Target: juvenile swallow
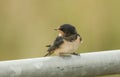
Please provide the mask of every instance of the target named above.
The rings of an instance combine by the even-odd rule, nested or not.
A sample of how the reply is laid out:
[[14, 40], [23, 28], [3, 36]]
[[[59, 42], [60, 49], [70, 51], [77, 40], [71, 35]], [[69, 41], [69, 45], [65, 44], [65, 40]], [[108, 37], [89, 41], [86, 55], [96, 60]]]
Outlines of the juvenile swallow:
[[62, 25], [58, 28], [54, 30], [58, 31], [59, 34], [58, 35], [53, 43], [49, 45], [47, 45], [48, 49], [47, 51], [49, 52], [44, 56], [48, 56], [54, 53], [59, 54], [57, 55], [68, 54], [79, 55], [75, 52], [81, 43], [82, 39], [80, 35], [77, 33], [76, 28], [72, 25], [68, 24], [64, 24]]

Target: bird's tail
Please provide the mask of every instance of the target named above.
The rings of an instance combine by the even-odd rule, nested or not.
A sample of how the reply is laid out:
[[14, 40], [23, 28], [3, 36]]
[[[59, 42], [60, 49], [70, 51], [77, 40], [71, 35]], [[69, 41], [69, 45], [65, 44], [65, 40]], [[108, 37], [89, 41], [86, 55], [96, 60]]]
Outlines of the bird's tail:
[[48, 52], [48, 53], [44, 55], [44, 57], [49, 56], [54, 53], [52, 52]]
[[45, 57], [49, 55], [50, 54], [48, 53], [43, 56]]

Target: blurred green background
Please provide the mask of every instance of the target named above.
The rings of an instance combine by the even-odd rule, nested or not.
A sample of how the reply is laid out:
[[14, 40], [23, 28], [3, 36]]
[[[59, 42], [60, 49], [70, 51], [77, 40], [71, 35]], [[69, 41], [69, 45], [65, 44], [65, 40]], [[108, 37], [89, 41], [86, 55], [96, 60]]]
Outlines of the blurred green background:
[[[84, 53], [85, 52], [92, 52], [105, 50], [109, 50], [120, 49], [120, 0], [0, 0], [0, 60], [8, 60], [26, 58], [40, 57], [44, 55], [45, 54], [47, 49], [45, 46], [46, 45], [52, 42], [57, 35], [58, 33], [53, 30], [55, 28], [65, 23], [68, 23], [74, 25], [77, 29], [78, 33], [80, 33], [84, 41], [82, 45], [79, 47], [78, 52]], [[113, 76], [108, 76], [111, 77], [115, 77]]]

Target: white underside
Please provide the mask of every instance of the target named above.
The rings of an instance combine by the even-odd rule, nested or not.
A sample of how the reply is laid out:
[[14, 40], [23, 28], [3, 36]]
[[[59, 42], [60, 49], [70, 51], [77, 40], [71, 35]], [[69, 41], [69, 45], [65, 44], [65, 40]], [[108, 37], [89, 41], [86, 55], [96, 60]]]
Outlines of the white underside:
[[78, 36], [76, 40], [72, 42], [71, 42], [64, 40], [64, 43], [59, 47], [61, 48], [56, 49], [55, 52], [57, 54], [69, 54], [74, 52], [78, 49], [80, 42], [80, 37]]

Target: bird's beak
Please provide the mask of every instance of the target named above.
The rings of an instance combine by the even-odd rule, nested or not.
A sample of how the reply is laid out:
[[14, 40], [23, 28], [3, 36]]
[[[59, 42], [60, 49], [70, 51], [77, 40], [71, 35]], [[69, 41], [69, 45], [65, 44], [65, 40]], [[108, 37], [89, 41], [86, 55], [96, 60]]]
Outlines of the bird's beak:
[[56, 31], [59, 29], [54, 29]]
[[60, 29], [55, 29], [53, 30], [58, 31]]

